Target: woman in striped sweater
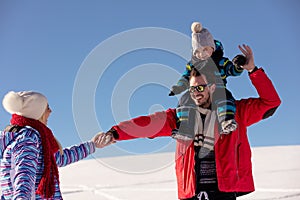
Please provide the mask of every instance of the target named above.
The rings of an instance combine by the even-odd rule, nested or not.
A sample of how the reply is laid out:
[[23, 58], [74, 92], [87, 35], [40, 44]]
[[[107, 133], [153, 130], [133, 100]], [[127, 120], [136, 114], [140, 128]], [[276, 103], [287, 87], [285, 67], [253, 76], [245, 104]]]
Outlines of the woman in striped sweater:
[[10, 92], [6, 94], [3, 100], [3, 105], [6, 111], [12, 114], [11, 123], [5, 130], [0, 132], [0, 184], [2, 192], [1, 200], [6, 199], [12, 200], [17, 199], [62, 199], [59, 183], [58, 167], [64, 166], [82, 159], [95, 152], [94, 138], [90, 141], [75, 145], [70, 148], [63, 149], [54, 136], [52, 132], [47, 126], [48, 117], [50, 116], [51, 111], [46, 97], [40, 93], [29, 91], [23, 91], [21, 92]]

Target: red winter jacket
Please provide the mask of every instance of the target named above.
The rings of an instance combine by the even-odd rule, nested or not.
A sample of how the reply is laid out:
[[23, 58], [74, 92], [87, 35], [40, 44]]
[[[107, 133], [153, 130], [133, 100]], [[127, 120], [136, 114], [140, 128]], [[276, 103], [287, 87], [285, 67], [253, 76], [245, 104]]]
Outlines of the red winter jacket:
[[[225, 192], [250, 192], [254, 191], [254, 183], [252, 174], [251, 153], [250, 147], [247, 136], [247, 127], [267, 117], [272, 115], [281, 102], [281, 101], [271, 81], [262, 69], [258, 69], [249, 75], [251, 80], [259, 95], [259, 98], [249, 98], [236, 101], [236, 112], [235, 119], [238, 124], [238, 129], [230, 134], [219, 137], [218, 129], [215, 127], [215, 153], [217, 177], [219, 190]], [[128, 121], [122, 122], [118, 125], [113, 127], [117, 134], [116, 135], [118, 140], [125, 140], [137, 138], [148, 137], [153, 138], [161, 136], [170, 136], [172, 130], [176, 128], [176, 109], [169, 109], [162, 112], [158, 112], [149, 116], [142, 116]], [[176, 172], [178, 188], [178, 195], [179, 199], [184, 199], [194, 197], [196, 187], [194, 166], [195, 162], [194, 157], [194, 149], [193, 142], [189, 144], [181, 143], [177, 141], [176, 152]]]

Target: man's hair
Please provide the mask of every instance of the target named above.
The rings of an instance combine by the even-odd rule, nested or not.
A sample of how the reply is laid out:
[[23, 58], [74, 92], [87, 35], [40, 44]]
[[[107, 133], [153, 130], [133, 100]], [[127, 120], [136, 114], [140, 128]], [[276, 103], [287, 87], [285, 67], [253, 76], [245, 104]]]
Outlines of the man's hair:
[[208, 83], [210, 83], [214, 84], [216, 82], [216, 78], [213, 71], [208, 69], [208, 67], [205, 67], [200, 70], [198, 70], [195, 68], [192, 69], [190, 74], [190, 78], [192, 77], [205, 76]]

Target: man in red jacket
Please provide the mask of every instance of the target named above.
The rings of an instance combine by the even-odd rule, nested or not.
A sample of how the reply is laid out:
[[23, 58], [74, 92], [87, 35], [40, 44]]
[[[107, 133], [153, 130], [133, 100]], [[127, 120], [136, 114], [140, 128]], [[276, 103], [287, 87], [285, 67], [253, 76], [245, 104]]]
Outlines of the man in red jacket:
[[[244, 44], [240, 49], [245, 56], [247, 61], [243, 68], [249, 72], [250, 79], [259, 94], [259, 98], [249, 98], [236, 101], [236, 112], [235, 119], [238, 125], [237, 129], [229, 134], [220, 134], [215, 112], [212, 108], [212, 100], [211, 98], [216, 86], [209, 74], [202, 74], [194, 69], [191, 74], [189, 91], [192, 99], [197, 106], [197, 111], [194, 118], [198, 119], [194, 138], [191, 142], [178, 139], [176, 147], [176, 171], [178, 190], [178, 198], [184, 200], [202, 199], [209, 200], [235, 200], [237, 196], [249, 193], [254, 191], [254, 184], [252, 172], [251, 155], [251, 151], [247, 136], [247, 127], [255, 123], [272, 115], [281, 102], [279, 97], [271, 81], [267, 76], [262, 68], [257, 68], [254, 63], [254, 58], [251, 48]], [[99, 135], [96, 146], [102, 147], [117, 141], [144, 137], [153, 138], [163, 136], [171, 136], [172, 130], [178, 128], [176, 112], [180, 111], [177, 109], [169, 109], [162, 112], [158, 112], [148, 116], [142, 116], [123, 122], [118, 125], [114, 126], [105, 134]]]

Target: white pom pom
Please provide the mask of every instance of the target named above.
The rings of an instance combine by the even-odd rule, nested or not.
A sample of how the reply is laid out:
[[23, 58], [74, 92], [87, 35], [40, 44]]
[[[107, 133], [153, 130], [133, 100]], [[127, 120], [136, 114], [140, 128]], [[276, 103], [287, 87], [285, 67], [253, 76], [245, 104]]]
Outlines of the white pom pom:
[[191, 26], [191, 30], [193, 33], [197, 33], [201, 32], [202, 28], [202, 24], [199, 22], [193, 22]]
[[13, 91], [9, 91], [4, 97], [2, 103], [5, 110], [11, 114], [17, 113], [18, 112], [22, 109], [23, 105], [23, 98], [17, 93]]

